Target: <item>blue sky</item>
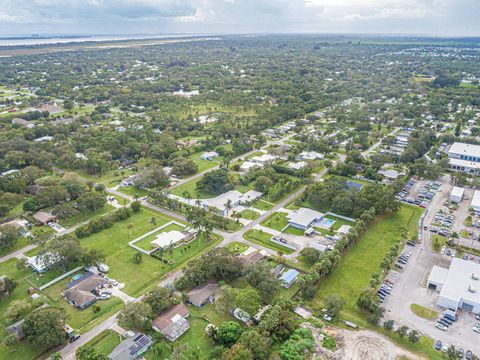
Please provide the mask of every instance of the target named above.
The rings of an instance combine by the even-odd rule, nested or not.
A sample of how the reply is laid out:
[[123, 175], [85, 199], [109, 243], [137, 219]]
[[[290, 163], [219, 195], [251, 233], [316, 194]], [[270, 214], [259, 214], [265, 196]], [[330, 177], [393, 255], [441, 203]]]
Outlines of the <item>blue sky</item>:
[[318, 32], [343, 33], [421, 34], [444, 36], [480, 36], [480, 0], [0, 0], [0, 36], [15, 34], [49, 33], [54, 34], [111, 34], [156, 33], [247, 33], [270, 32]]

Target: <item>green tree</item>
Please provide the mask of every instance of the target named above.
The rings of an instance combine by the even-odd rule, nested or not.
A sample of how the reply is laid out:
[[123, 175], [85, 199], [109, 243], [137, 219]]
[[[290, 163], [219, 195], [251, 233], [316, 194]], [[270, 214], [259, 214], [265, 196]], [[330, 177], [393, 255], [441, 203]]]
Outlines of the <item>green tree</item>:
[[394, 326], [394, 321], [392, 320], [386, 320], [383, 325], [384, 329], [388, 332], [392, 331]]
[[335, 294], [331, 294], [326, 297], [325, 302], [325, 306], [329, 315], [333, 317], [337, 317], [343, 307], [345, 303], [345, 301], [343, 297], [339, 295]]
[[402, 339], [406, 336], [409, 330], [409, 327], [404, 325], [402, 325], [396, 330], [396, 334]]
[[233, 321], [224, 322], [219, 325], [216, 334], [216, 340], [221, 344], [225, 346], [230, 347], [234, 345], [239, 339], [243, 332], [243, 328], [238, 323]]
[[117, 316], [120, 326], [126, 329], [143, 330], [147, 330], [150, 326], [150, 321], [153, 315], [152, 309], [150, 305], [143, 302], [133, 302], [124, 306]]
[[42, 347], [51, 347], [59, 345], [63, 343], [65, 339], [65, 333], [64, 329], [65, 319], [65, 313], [63, 309], [52, 307], [44, 307], [36, 310], [26, 316], [22, 325], [22, 330], [27, 340], [36, 346]]

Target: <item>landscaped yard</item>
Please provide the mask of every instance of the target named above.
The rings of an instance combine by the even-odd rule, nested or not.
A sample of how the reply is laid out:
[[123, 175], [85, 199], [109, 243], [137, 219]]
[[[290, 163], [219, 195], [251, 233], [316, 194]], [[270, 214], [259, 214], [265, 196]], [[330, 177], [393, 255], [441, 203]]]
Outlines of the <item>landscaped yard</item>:
[[174, 223], [173, 223], [169, 225], [140, 240], [133, 245], [135, 245], [147, 251], [154, 249], [154, 247], [151, 243], [159, 234], [175, 230], [177, 231], [181, 231], [185, 230], [185, 227], [183, 227]]
[[293, 250], [289, 248], [280, 245], [271, 241], [272, 235], [260, 230], [252, 229], [249, 230], [243, 235], [246, 240], [259, 244], [271, 249], [275, 250], [284, 254], [289, 254], [293, 252]]
[[237, 255], [242, 253], [246, 250], [248, 249], [248, 245], [238, 242], [231, 242], [225, 247], [232, 253]]
[[102, 332], [96, 336], [80, 348], [87, 347], [92, 347], [100, 354], [107, 355], [122, 341], [122, 337], [116, 332], [109, 329]]
[[118, 184], [118, 182], [133, 174], [134, 172], [130, 170], [126, 169], [120, 170], [111, 170], [100, 176], [91, 175], [83, 171], [79, 170], [75, 171], [82, 177], [87, 180], [102, 184], [107, 187], [111, 187]]
[[[216, 196], [213, 194], [206, 193], [201, 191], [197, 191], [196, 186], [199, 180], [200, 182], [201, 177], [199, 177], [190, 181], [189, 181], [171, 189], [170, 193], [177, 196], [181, 197], [185, 197], [186, 193], [190, 194], [191, 198], [194, 199], [202, 199], [214, 197]], [[192, 205], [194, 205], [194, 200], [192, 200]]]
[[144, 189], [133, 186], [128, 186], [124, 187], [122, 186], [118, 188], [118, 191], [122, 193], [130, 196], [135, 198], [136, 197], [140, 198], [141, 197], [147, 196], [149, 195], [149, 191]]
[[[149, 256], [144, 255], [140, 264], [133, 264], [132, 257], [136, 251], [128, 245], [128, 242], [172, 220], [164, 215], [149, 209], [142, 208], [140, 212], [134, 214], [125, 221], [115, 223], [111, 228], [102, 231], [85, 238], [81, 239], [81, 245], [87, 248], [94, 248], [102, 252], [105, 257], [105, 262], [110, 268], [109, 276], [118, 281], [125, 284], [123, 291], [132, 296], [136, 297], [148, 290], [148, 288], [159, 282], [163, 275], [172, 269], [171, 267], [160, 260]], [[173, 268], [182, 266], [185, 261], [194, 256], [206, 250], [217, 242], [211, 240], [208, 245], [204, 242], [198, 243], [196, 242], [176, 248], [173, 257], [175, 261]], [[153, 216], [156, 220], [155, 226], [150, 222]], [[132, 225], [131, 229], [128, 228], [130, 223]], [[164, 255], [169, 258], [169, 254]]]
[[269, 217], [260, 223], [263, 225], [270, 228], [275, 230], [280, 231], [288, 224], [287, 215], [287, 213], [281, 212], [276, 212]]
[[253, 210], [249, 209], [245, 209], [240, 212], [241, 217], [248, 220], [253, 220], [259, 217], [260, 214], [257, 212]]
[[191, 155], [188, 157], [192, 160], [197, 164], [198, 168], [197, 172], [202, 172], [206, 170], [210, 169], [218, 165], [222, 161], [222, 157], [217, 157], [210, 161], [201, 159], [200, 157], [203, 153], [203, 151]]
[[438, 317], [439, 313], [435, 311], [420, 305], [413, 303], [410, 307], [411, 311], [416, 315], [420, 317], [425, 319], [432, 320]]
[[273, 208], [274, 204], [271, 203], [261, 199], [257, 201], [256, 201], [253, 207], [259, 210], [267, 211]]

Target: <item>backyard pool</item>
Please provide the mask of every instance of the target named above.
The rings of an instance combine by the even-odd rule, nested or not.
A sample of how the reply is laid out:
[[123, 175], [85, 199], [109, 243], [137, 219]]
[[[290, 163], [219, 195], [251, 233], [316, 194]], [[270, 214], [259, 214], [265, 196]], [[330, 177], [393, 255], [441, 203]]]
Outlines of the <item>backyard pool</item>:
[[331, 219], [325, 218], [323, 218], [314, 225], [320, 228], [327, 229], [327, 230], [331, 228], [335, 222], [336, 221]]

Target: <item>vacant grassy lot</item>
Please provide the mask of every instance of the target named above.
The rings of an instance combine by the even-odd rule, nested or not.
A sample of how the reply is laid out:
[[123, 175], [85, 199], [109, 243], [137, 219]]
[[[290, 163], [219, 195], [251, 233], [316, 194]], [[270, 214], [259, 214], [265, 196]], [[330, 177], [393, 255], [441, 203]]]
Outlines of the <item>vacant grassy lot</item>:
[[337, 266], [329, 276], [321, 283], [316, 296], [309, 304], [316, 309], [322, 309], [324, 298], [331, 294], [338, 294], [344, 297], [346, 302], [344, 308], [344, 314], [347, 318], [351, 316], [358, 317], [359, 313], [356, 305], [356, 301], [362, 289], [368, 285], [371, 274], [378, 271], [380, 262], [392, 244], [399, 241], [402, 229], [407, 229], [411, 237], [417, 232], [418, 220], [422, 213], [423, 209], [411, 206], [402, 206], [401, 210], [397, 213], [386, 217], [380, 217], [371, 225], [367, 231], [359, 240], [342, 258]]
[[115, 209], [114, 207], [108, 204], [105, 204], [104, 207], [96, 211], [92, 212], [82, 213], [76, 216], [67, 219], [61, 220], [59, 221], [60, 225], [66, 228], [70, 227], [77, 224], [91, 220], [96, 217], [104, 215], [109, 212]]
[[80, 348], [87, 347], [93, 347], [97, 352], [106, 356], [122, 341], [122, 337], [118, 333], [114, 331], [109, 329], [102, 332], [96, 336]]
[[202, 172], [206, 170], [210, 169], [218, 165], [222, 161], [222, 157], [218, 157], [210, 161], [201, 159], [200, 157], [203, 152], [199, 152], [188, 156], [192, 160], [197, 164], [198, 168], [197, 172]]
[[148, 196], [149, 195], [149, 191], [144, 189], [133, 186], [128, 186], [126, 187], [120, 187], [119, 186], [118, 191], [122, 193], [130, 196], [135, 198], [135, 197], [139, 198], [141, 197]]
[[[186, 193], [190, 194], [191, 198], [194, 199], [203, 199], [213, 197], [216, 195], [200, 191], [197, 191], [196, 186], [201, 177], [194, 179], [183, 184], [173, 188], [170, 192], [174, 195], [182, 197], [184, 197]], [[192, 200], [192, 205], [194, 204], [194, 200]]]
[[260, 214], [257, 212], [250, 209], [245, 209], [240, 212], [241, 217], [248, 220], [253, 220], [259, 217]]
[[253, 205], [253, 207], [259, 210], [267, 211], [273, 208], [274, 204], [271, 203], [264, 200], [260, 199]]
[[281, 212], [276, 212], [269, 217], [260, 223], [263, 225], [270, 228], [275, 230], [280, 231], [288, 224], [287, 215], [287, 213]]
[[284, 254], [289, 254], [293, 252], [293, 250], [289, 248], [280, 245], [271, 241], [272, 234], [267, 233], [260, 230], [252, 229], [243, 234], [244, 238], [254, 243], [256, 243], [268, 248], [275, 250]]
[[111, 170], [100, 176], [91, 175], [85, 172], [80, 170], [76, 171], [79, 175], [88, 181], [92, 181], [95, 183], [99, 183], [105, 185], [106, 187], [110, 187], [118, 184], [122, 180], [128, 176], [133, 174], [133, 171], [126, 169], [120, 170]]
[[226, 247], [228, 250], [234, 254], [240, 254], [244, 252], [244, 251], [248, 249], [248, 245], [238, 242], [230, 242]]

